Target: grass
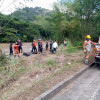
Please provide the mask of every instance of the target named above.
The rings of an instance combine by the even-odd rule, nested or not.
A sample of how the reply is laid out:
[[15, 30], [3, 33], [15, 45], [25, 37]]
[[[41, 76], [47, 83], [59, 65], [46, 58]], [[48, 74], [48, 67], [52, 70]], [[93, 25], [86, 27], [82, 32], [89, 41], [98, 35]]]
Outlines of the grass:
[[8, 62], [8, 59], [4, 53], [3, 52], [0, 56], [0, 67], [1, 67], [5, 66]]
[[[8, 81], [12, 79], [13, 81], [13, 79], [17, 79], [17, 77], [21, 76], [23, 74], [28, 71], [28, 69], [25, 65], [22, 60], [20, 60], [20, 64], [17, 65], [13, 65], [14, 64], [16, 63], [14, 62], [18, 59], [15, 60], [14, 58], [13, 60], [8, 63], [12, 62], [11, 66], [12, 64], [13, 66], [12, 65], [9, 69], [3, 70], [0, 72], [0, 88]], [[18, 62], [18, 61], [17, 60], [17, 62]]]
[[35, 63], [34, 67], [37, 68], [44, 68], [46, 64], [42, 63], [42, 64], [38, 62], [40, 61], [35, 61]]
[[47, 65], [49, 66], [53, 66], [55, 62], [53, 61], [55, 60], [49, 59], [51, 60], [47, 60]]
[[48, 60], [44, 61], [46, 62], [40, 63], [37, 61], [35, 63], [35, 68], [44, 68], [50, 66], [48, 67], [53, 67], [55, 63], [54, 60], [50, 59]]
[[17, 68], [17, 70], [15, 72], [11, 73], [9, 73], [10, 77], [14, 79], [15, 78], [25, 73], [25, 71], [26, 73], [28, 69], [25, 67], [19, 66], [19, 68]]
[[63, 54], [64, 51], [64, 55], [65, 54], [69, 56], [71, 56], [72, 53], [78, 53], [79, 51], [79, 49], [80, 51], [82, 47], [78, 47], [78, 46], [82, 46], [82, 42], [76, 42], [72, 44], [70, 41], [68, 41], [67, 46], [68, 47], [64, 47], [62, 43], [59, 47], [59, 53], [57, 54], [61, 53], [59, 54]]

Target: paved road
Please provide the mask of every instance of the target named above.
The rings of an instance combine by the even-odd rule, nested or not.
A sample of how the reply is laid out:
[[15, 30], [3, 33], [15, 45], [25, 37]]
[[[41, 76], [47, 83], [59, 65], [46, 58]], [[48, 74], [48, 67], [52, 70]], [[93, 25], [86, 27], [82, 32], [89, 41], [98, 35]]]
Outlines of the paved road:
[[63, 91], [65, 92], [63, 93], [61, 93], [56, 96], [53, 98], [51, 99], [54, 100], [100, 100], [100, 71], [99, 69], [95, 67], [95, 68], [90, 69], [90, 70], [83, 75], [78, 79], [77, 79], [72, 87], [68, 90], [67, 89]]

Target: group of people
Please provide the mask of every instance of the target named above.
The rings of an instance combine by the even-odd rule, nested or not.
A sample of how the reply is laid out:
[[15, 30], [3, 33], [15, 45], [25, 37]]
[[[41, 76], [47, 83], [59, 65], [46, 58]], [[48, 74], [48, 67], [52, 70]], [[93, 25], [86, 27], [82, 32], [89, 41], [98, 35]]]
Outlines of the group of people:
[[[22, 53], [23, 49], [22, 48], [22, 42], [19, 40], [18, 39], [14, 46], [14, 53], [13, 50], [13, 43], [9, 43], [11, 44], [9, 45], [10, 51], [9, 55], [11, 56], [12, 55], [17, 56], [17, 54], [19, 58], [19, 54]], [[33, 40], [32, 44], [32, 48], [31, 52], [35, 54], [40, 53], [44, 52], [43, 51], [43, 44], [41, 40], [38, 40], [38, 46], [36, 40]], [[50, 44], [49, 44], [48, 40], [45, 45], [46, 50], [48, 50], [49, 46], [50, 45], [50, 52], [51, 52], [55, 54], [56, 54], [56, 50], [58, 46], [57, 42], [55, 40], [54, 42], [50, 41]], [[38, 49], [37, 50], [37, 48], [38, 48]]]
[[15, 55], [14, 56], [18, 55], [19, 58], [19, 53], [22, 53], [23, 49], [22, 48], [22, 42], [19, 40], [18, 39], [14, 46], [14, 53], [13, 52], [13, 43], [10, 43], [9, 47], [10, 49], [10, 55], [9, 53], [10, 56], [14, 54]]
[[[92, 38], [90, 37], [92, 36], [88, 35], [87, 34], [86, 39], [83, 44], [83, 48], [85, 55], [84, 62], [87, 63], [88, 63], [89, 54], [91, 49], [91, 44], [95, 45], [97, 43], [95, 43], [90, 40]], [[43, 44], [41, 40], [38, 40], [38, 44], [37, 46], [36, 40], [33, 40], [32, 44], [32, 48], [31, 52], [35, 54], [40, 53], [44, 52], [43, 51]], [[58, 47], [58, 45], [56, 41], [52, 42], [51, 40], [50, 42], [46, 41], [45, 47], [47, 51], [50, 46], [50, 52], [54, 53], [55, 55], [56, 53], [56, 51]], [[14, 56], [18, 55], [18, 57], [20, 52], [21, 54], [23, 50], [22, 47], [22, 42], [19, 40], [18, 39], [14, 46]], [[10, 56], [13, 55], [13, 49], [12, 45], [14, 44], [10, 43], [9, 48], [10, 46]], [[63, 43], [64, 47], [67, 47], [67, 42], [65, 39]]]
[[[43, 44], [41, 40], [38, 40], [38, 51], [37, 48], [36, 44], [37, 44], [35, 40], [33, 40], [32, 45], [32, 51], [31, 49], [32, 53], [37, 54], [38, 53], [42, 53], [43, 51]], [[57, 42], [56, 41], [54, 42], [50, 41], [50, 52], [55, 53], [56, 55], [56, 50], [58, 46]], [[45, 47], [47, 51], [49, 47], [49, 42], [47, 41], [46, 40], [46, 44]]]

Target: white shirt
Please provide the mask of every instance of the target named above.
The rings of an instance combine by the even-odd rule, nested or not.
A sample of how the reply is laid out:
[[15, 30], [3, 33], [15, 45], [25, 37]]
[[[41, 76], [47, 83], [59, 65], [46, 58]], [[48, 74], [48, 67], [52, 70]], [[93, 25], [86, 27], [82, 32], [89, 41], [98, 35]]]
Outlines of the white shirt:
[[56, 42], [53, 43], [53, 48], [57, 48], [58, 46]]
[[84, 41], [87, 43], [86, 47], [86, 51], [90, 51], [91, 49], [91, 41], [90, 40], [88, 41]]

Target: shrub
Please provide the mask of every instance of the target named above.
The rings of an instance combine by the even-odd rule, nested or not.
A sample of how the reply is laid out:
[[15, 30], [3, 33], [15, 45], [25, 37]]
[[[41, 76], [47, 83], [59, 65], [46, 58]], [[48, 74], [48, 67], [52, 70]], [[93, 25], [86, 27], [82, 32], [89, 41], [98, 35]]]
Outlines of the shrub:
[[48, 60], [47, 63], [49, 66], [53, 66], [54, 64], [54, 60]]
[[7, 58], [5, 54], [1, 52], [3, 51], [0, 50], [0, 66], [2, 66], [6, 64], [7, 64]]

